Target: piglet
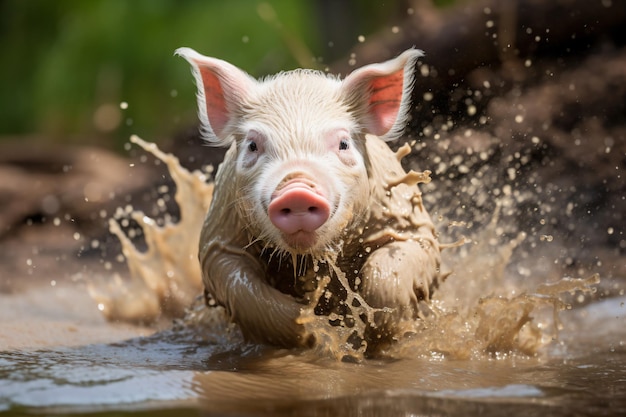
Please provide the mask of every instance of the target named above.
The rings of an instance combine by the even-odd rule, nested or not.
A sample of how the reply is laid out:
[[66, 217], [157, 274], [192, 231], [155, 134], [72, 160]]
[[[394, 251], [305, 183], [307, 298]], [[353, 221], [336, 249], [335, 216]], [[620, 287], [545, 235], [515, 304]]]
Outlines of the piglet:
[[[362, 343], [373, 346], [398, 339], [402, 321], [418, 319], [421, 300], [427, 301], [440, 279], [440, 247], [432, 221], [423, 206], [418, 183], [429, 181], [428, 173], [405, 172], [399, 160], [411, 150], [407, 144], [394, 154], [385, 142], [399, 138], [406, 124], [416, 63], [422, 52], [411, 48], [394, 59], [356, 69], [344, 79], [313, 70], [301, 69], [284, 72], [258, 81], [228, 62], [202, 55], [187, 47], [175, 51], [191, 64], [198, 90], [197, 94], [202, 132], [208, 143], [229, 148], [215, 178], [215, 193], [200, 236], [199, 255], [206, 293], [226, 310], [248, 340], [287, 347], [310, 346], [316, 342], [298, 319], [304, 308], [315, 302], [315, 314], [346, 314], [352, 306], [365, 303], [377, 312], [366, 317], [367, 327]], [[310, 296], [320, 284], [321, 275], [331, 276], [323, 295], [313, 301]], [[359, 295], [348, 303], [347, 294], [353, 292]]]

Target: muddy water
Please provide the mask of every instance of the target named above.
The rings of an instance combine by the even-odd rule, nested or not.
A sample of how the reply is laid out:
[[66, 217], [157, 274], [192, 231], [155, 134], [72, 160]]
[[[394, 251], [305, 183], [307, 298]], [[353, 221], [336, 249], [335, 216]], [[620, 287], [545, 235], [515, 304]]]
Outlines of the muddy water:
[[626, 350], [624, 346], [624, 299], [614, 299], [594, 304], [575, 312], [567, 311], [561, 318], [572, 325], [561, 333], [561, 342], [539, 357], [516, 357], [455, 360], [436, 357], [407, 357], [400, 359], [347, 363], [321, 357], [312, 352], [275, 350], [239, 343], [229, 338], [207, 336], [206, 332], [180, 328], [118, 342], [41, 350], [23, 349], [0, 352], [0, 410], [7, 414], [22, 415], [25, 411], [51, 414], [73, 412], [91, 413], [118, 410], [121, 414], [149, 410], [163, 410], [160, 415], [184, 415], [183, 411], [199, 410], [208, 415], [232, 413], [239, 415], [463, 415], [572, 415], [622, 415], [626, 410]]
[[[126, 213], [145, 229], [149, 248], [147, 252], [137, 251], [121, 232], [119, 215], [112, 223], [112, 229], [122, 240], [133, 277], [94, 276], [87, 284], [64, 283], [1, 298], [0, 304], [0, 413], [7, 415], [84, 413], [121, 415], [135, 413], [167, 415], [499, 415], [621, 415], [626, 414], [626, 296], [603, 300], [593, 293], [598, 276], [574, 278], [557, 276], [549, 267], [537, 264], [531, 273], [536, 279], [525, 282], [507, 272], [516, 264], [515, 253], [526, 237], [522, 233], [506, 238], [499, 231], [497, 213], [490, 225], [467, 237], [468, 244], [447, 250], [448, 267], [455, 271], [441, 287], [423, 320], [381, 359], [364, 359], [344, 345], [336, 330], [318, 317], [309, 328], [322, 341], [316, 349], [306, 351], [280, 350], [245, 343], [235, 327], [227, 322], [220, 307], [206, 309], [195, 296], [199, 290], [198, 271], [193, 269], [185, 242], [193, 240], [211, 192], [204, 173], [186, 173], [174, 159], [137, 138], [133, 140], [165, 161], [177, 182], [177, 201], [197, 202], [184, 210], [180, 224], [159, 226], [140, 212]], [[183, 305], [190, 305], [185, 317], [164, 329], [127, 324], [136, 321], [155, 322], [181, 311]]]

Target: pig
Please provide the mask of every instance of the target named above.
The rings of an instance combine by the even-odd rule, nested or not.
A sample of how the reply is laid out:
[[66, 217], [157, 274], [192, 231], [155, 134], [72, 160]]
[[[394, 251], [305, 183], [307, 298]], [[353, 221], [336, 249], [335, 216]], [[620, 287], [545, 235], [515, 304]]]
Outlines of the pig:
[[[361, 341], [370, 351], [401, 338], [401, 322], [419, 320], [421, 301], [428, 301], [440, 281], [440, 247], [434, 225], [423, 205], [418, 183], [429, 181], [428, 173], [405, 172], [400, 159], [411, 151], [407, 144], [394, 153], [386, 142], [400, 137], [407, 122], [416, 63], [422, 52], [413, 48], [386, 62], [363, 66], [343, 78], [308, 69], [296, 69], [258, 80], [226, 61], [201, 55], [190, 48], [179, 48], [175, 53], [190, 62], [198, 90], [197, 96], [202, 135], [210, 144], [229, 148], [216, 174], [213, 199], [203, 225], [199, 245], [199, 257], [206, 294], [225, 310], [247, 340], [284, 347], [311, 347], [317, 342], [306, 330], [300, 318], [304, 308], [314, 307], [315, 315], [346, 314], [351, 307], [365, 303], [377, 313], [362, 318], [367, 326]], [[331, 277], [322, 297], [311, 299], [323, 275]], [[347, 293], [358, 295], [348, 306]]]

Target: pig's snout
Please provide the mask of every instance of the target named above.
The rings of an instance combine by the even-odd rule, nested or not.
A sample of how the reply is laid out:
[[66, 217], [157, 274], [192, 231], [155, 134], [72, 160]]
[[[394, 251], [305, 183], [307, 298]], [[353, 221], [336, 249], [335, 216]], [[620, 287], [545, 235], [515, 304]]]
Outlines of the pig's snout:
[[331, 208], [328, 199], [314, 187], [306, 181], [295, 180], [288, 183], [275, 192], [268, 207], [268, 215], [275, 227], [285, 235], [290, 237], [289, 241], [297, 246], [310, 246], [313, 242], [313, 233], [328, 220]]

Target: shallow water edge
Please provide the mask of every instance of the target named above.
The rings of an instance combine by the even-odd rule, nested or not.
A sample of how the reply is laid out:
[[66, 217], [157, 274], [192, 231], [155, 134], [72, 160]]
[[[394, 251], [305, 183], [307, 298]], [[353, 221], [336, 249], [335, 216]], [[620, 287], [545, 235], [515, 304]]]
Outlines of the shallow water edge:
[[[172, 329], [115, 343], [30, 351], [16, 350], [0, 352], [0, 412], [4, 415], [74, 414], [83, 415], [124, 415], [128, 414], [175, 415], [403, 415], [414, 413], [421, 415], [502, 415], [503, 410], [512, 415], [619, 415], [626, 411], [626, 332], [623, 328], [626, 298], [607, 300], [576, 311], [565, 312], [568, 325], [561, 333], [562, 340], [538, 358], [514, 356], [502, 359], [460, 360], [422, 357], [348, 363], [321, 358], [310, 351], [291, 351], [238, 343], [229, 344], [212, 339], [196, 329]], [[602, 320], [605, 326], [597, 326], [597, 320]]]

